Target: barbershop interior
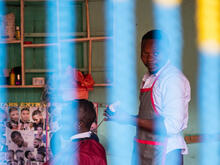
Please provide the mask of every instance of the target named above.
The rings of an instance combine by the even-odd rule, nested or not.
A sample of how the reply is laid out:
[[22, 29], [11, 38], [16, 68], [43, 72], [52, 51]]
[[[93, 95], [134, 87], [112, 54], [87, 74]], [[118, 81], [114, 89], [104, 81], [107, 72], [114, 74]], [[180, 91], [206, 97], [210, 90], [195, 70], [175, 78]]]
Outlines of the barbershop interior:
[[220, 165], [220, 159], [220, 36], [220, 0], [135, 0], [10, 0], [0, 0], [0, 93], [0, 165], [14, 164], [31, 165], [69, 164], [92, 165], [152, 165], [156, 164], [173, 165]]

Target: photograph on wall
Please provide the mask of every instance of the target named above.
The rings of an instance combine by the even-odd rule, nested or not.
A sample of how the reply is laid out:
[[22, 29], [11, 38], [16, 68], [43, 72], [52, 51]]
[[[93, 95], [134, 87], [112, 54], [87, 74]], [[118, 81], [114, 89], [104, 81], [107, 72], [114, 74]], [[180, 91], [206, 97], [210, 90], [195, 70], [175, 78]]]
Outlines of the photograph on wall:
[[46, 111], [44, 107], [36, 106], [6, 106], [1, 109], [5, 112], [6, 116], [5, 124], [1, 124], [5, 126], [5, 136], [0, 137], [1, 144], [2, 151], [0, 155], [3, 158], [1, 164], [5, 164], [34, 165], [40, 165], [46, 162], [46, 148], [47, 144], [46, 131]]

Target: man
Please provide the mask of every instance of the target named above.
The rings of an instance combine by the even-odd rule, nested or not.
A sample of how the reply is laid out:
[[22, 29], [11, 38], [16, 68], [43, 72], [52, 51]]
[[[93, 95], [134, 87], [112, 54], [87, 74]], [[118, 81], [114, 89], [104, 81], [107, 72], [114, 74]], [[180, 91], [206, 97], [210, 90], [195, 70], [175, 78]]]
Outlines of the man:
[[7, 127], [14, 130], [18, 130], [18, 126], [19, 116], [19, 112], [17, 107], [13, 107], [9, 108], [9, 111], [10, 121], [7, 122]]
[[19, 123], [20, 130], [30, 130], [32, 127], [32, 123], [30, 121], [30, 112], [29, 108], [22, 108], [21, 110], [21, 114], [20, 125]]
[[45, 152], [37, 152], [36, 156], [36, 160], [37, 162], [41, 162], [41, 164], [43, 164], [42, 161], [43, 163], [46, 155]]
[[35, 137], [41, 139], [43, 143], [46, 143], [46, 136], [43, 132], [43, 128], [40, 126], [38, 126], [37, 129], [37, 135], [36, 133]]
[[43, 128], [44, 128], [44, 121], [42, 113], [38, 108], [37, 110], [33, 111], [32, 116], [32, 118], [34, 122], [33, 124], [34, 130], [37, 130], [37, 126], [38, 128], [39, 126]]
[[19, 161], [15, 160], [15, 154], [14, 150], [8, 150], [7, 155], [7, 164], [12, 165], [18, 165], [18, 162]]
[[11, 139], [18, 147], [19, 148], [25, 147], [24, 148], [28, 147], [28, 143], [24, 141], [24, 140], [20, 132], [16, 131], [13, 131], [11, 134]]
[[44, 152], [45, 154], [46, 150], [46, 149], [43, 143], [42, 144], [42, 140], [38, 138], [35, 138], [34, 141], [33, 145], [35, 149], [36, 147], [38, 153], [39, 152]]
[[28, 151], [25, 151], [25, 156], [27, 160], [26, 163], [26, 165], [31, 165], [33, 161], [35, 161], [36, 160], [33, 154], [30, 150], [26, 150]]
[[163, 164], [170, 165], [179, 165], [183, 164], [183, 158], [182, 154], [187, 154], [187, 147], [183, 137], [181, 134], [183, 130], [187, 127], [188, 117], [188, 104], [190, 100], [190, 86], [188, 81], [181, 71], [171, 65], [168, 59], [169, 51], [170, 48], [168, 39], [164, 32], [157, 30], [152, 30], [145, 34], [142, 39], [141, 48], [141, 57], [143, 64], [148, 68], [148, 73], [144, 75], [140, 91], [140, 104], [138, 116], [132, 116], [118, 111], [114, 116], [109, 115], [108, 110], [105, 115], [110, 119], [120, 120], [118, 116], [127, 115], [126, 119], [130, 119], [127, 122], [137, 125], [137, 138], [134, 140], [137, 142], [139, 159], [137, 160], [133, 157], [133, 164], [137, 164], [137, 162], [142, 165], [159, 165]]
[[[52, 137], [50, 142], [51, 150], [55, 158], [51, 163], [60, 164], [66, 164], [75, 163], [69, 160], [65, 159], [63, 154], [59, 154], [62, 149], [62, 153], [68, 152], [72, 152], [74, 160], [76, 164], [81, 165], [107, 165], [106, 154], [104, 147], [97, 141], [93, 139], [90, 130], [92, 124], [96, 118], [96, 114], [93, 103], [87, 100], [81, 99], [83, 100], [77, 100], [66, 103], [68, 105], [64, 107], [62, 117], [66, 121], [62, 127], [60, 131], [56, 132]], [[65, 119], [68, 117], [67, 114], [71, 114], [75, 109], [69, 109], [71, 107], [76, 107], [77, 105], [76, 112], [78, 112], [77, 117], [77, 121], [70, 123]], [[70, 125], [78, 132], [70, 136], [68, 140], [66, 138], [62, 133], [66, 131], [71, 132], [66, 129], [66, 124]]]
[[24, 156], [24, 151], [19, 149], [20, 150], [16, 150], [16, 157], [19, 165], [25, 165]]

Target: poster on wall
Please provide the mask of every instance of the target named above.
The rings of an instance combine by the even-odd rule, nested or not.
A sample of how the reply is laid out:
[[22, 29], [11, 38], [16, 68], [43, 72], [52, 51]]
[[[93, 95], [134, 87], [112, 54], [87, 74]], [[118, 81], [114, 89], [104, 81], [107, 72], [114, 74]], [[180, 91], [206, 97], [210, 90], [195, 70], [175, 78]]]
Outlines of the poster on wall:
[[4, 114], [5, 118], [1, 124], [1, 130], [5, 133], [0, 135], [0, 164], [3, 165], [43, 165], [46, 161], [47, 140], [46, 135], [46, 108], [41, 106], [11, 106], [5, 105], [0, 108], [0, 113]]
[[[57, 103], [49, 106], [49, 107], [38, 104], [25, 103], [20, 105], [14, 104], [6, 104], [0, 105], [0, 114], [2, 121], [0, 122], [0, 126], [2, 133], [0, 133], [0, 165], [42, 165], [51, 158], [50, 140], [54, 133], [56, 133], [61, 127], [61, 120], [62, 104]], [[92, 124], [91, 131], [97, 134], [97, 120]], [[98, 118], [98, 103], [94, 103], [95, 110]]]

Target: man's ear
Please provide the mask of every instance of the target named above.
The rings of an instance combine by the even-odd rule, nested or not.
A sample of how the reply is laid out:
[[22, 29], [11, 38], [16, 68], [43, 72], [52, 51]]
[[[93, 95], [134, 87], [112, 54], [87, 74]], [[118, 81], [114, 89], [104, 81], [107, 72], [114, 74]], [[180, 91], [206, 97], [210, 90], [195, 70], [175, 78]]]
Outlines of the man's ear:
[[84, 127], [84, 123], [81, 121], [78, 122], [78, 127], [76, 128], [80, 129]]

